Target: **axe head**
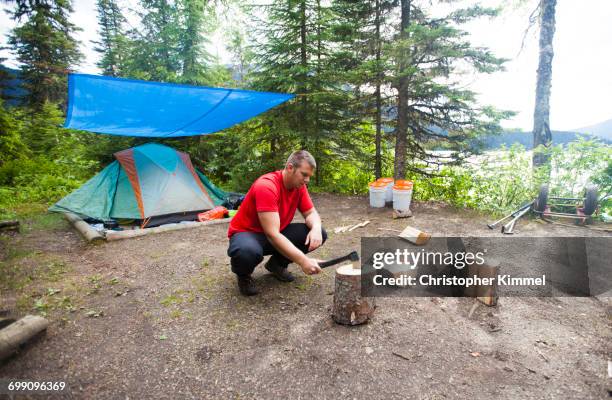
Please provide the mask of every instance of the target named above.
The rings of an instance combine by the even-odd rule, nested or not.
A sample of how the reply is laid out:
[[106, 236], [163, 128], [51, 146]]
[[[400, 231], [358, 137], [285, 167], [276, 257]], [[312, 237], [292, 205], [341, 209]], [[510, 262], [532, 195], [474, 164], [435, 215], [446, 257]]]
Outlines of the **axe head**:
[[352, 251], [348, 256], [351, 262], [354, 262], [359, 261], [359, 256], [357, 252], [356, 251]]

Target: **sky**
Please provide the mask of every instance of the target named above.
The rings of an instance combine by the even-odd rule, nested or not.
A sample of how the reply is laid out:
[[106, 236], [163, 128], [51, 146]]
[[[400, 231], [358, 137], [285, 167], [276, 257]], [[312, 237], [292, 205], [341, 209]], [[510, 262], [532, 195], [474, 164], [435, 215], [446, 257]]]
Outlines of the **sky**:
[[[612, 118], [612, 0], [557, 0], [556, 29], [554, 40], [553, 77], [551, 95], [551, 129], [556, 130], [571, 130], [595, 124]], [[509, 59], [505, 71], [487, 75], [468, 75], [461, 77], [461, 81], [478, 95], [479, 102], [484, 105], [492, 105], [499, 109], [516, 111], [517, 115], [501, 124], [506, 128], [532, 129], [536, 73], [538, 61], [538, 30], [536, 25], [527, 37], [524, 48], [520, 52], [521, 42], [536, 0], [516, 0], [512, 1], [492, 0], [482, 0], [482, 5], [521, 4], [513, 7], [506, 6], [500, 16], [494, 19], [481, 19], [465, 26], [473, 45], [488, 47], [496, 56]], [[72, 22], [84, 30], [78, 34], [85, 60], [76, 70], [83, 73], [100, 73], [95, 65], [98, 58], [91, 41], [97, 39], [97, 23], [95, 7], [95, 0], [73, 0], [75, 11], [72, 15]], [[211, 40], [211, 53], [218, 55], [223, 63], [231, 63], [223, 41], [223, 34], [219, 31]], [[0, 47], [6, 45], [8, 32], [16, 25], [5, 13], [0, 13]], [[15, 67], [14, 57], [7, 51], [0, 51], [0, 56], [8, 58], [7, 65]], [[119, 0], [119, 4], [127, 10], [135, 4], [135, 0]], [[132, 25], [137, 23], [135, 17], [129, 18]]]

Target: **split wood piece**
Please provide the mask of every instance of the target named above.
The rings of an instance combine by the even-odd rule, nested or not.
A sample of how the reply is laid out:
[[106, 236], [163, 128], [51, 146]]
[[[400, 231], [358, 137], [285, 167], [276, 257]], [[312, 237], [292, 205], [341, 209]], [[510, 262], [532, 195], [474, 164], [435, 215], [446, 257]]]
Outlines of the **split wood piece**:
[[350, 232], [358, 228], [367, 226], [370, 222], [369, 220], [368, 220], [361, 223], [359, 223], [348, 229], [348, 232]]
[[353, 226], [354, 225], [350, 225], [346, 226], [337, 227], [334, 229], [334, 233], [337, 233], [335, 234], [346, 232], [349, 228]]
[[16, 220], [11, 220], [9, 221], [0, 221], [0, 230], [15, 230], [15, 231], [19, 230], [20, 221]]
[[233, 218], [224, 218], [222, 219], [213, 220], [202, 222], [176, 223], [150, 228], [133, 230], [117, 231], [107, 231], [106, 236], [106, 241], [112, 241], [143, 236], [156, 233], [171, 231], [201, 227], [219, 224], [228, 224]]
[[93, 243], [98, 243], [104, 240], [104, 236], [99, 232], [93, 228], [81, 218], [77, 215], [69, 212], [64, 214], [65, 217], [74, 227], [88, 242]]
[[23, 344], [37, 335], [48, 327], [49, 323], [46, 319], [38, 316], [27, 315], [23, 318], [15, 322], [0, 330], [0, 360], [4, 360], [11, 355]]
[[412, 215], [413, 215], [411, 210], [404, 210], [406, 211], [399, 210], [395, 210], [394, 208], [392, 218], [395, 219], [412, 217]]
[[354, 267], [350, 264], [339, 266], [336, 271], [332, 318], [337, 323], [345, 325], [358, 325], [367, 322], [372, 316], [376, 306], [374, 298], [361, 297], [361, 270], [352, 268]]
[[417, 245], [422, 245], [428, 242], [431, 237], [431, 234], [421, 231], [419, 229], [411, 227], [412, 226], [407, 226], [399, 235], [399, 237], [409, 241], [410, 242]]
[[353, 225], [343, 226], [334, 228], [334, 233], [338, 234], [339, 233], [350, 232], [360, 227], [364, 227], [370, 223], [369, 219], [366, 221]]
[[478, 268], [478, 276], [481, 278], [493, 278], [493, 284], [489, 285], [481, 285], [476, 288], [476, 295], [478, 300], [484, 304], [488, 306], [495, 306], [497, 303], [497, 278], [499, 269], [499, 265], [495, 263], [490, 264], [492, 265], [480, 265]]

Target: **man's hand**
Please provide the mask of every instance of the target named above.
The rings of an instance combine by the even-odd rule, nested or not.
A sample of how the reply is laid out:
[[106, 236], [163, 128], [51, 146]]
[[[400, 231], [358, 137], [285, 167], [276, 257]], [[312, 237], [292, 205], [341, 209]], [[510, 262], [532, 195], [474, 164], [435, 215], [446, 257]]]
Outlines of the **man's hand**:
[[317, 227], [313, 227], [309, 232], [306, 238], [305, 244], [308, 245], [308, 251], [312, 251], [316, 249], [321, 246], [323, 240], [322, 239], [322, 235], [321, 228]]
[[320, 261], [305, 256], [301, 262], [299, 264], [302, 270], [306, 275], [310, 275], [317, 274], [321, 272], [321, 269], [318, 263]]

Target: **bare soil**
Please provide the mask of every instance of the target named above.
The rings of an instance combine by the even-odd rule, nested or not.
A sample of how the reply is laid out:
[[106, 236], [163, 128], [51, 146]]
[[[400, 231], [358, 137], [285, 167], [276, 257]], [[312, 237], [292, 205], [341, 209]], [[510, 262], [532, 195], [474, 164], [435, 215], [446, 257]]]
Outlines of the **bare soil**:
[[[541, 398], [601, 399], [609, 396], [612, 383], [607, 371], [612, 355], [610, 346], [612, 306], [609, 298], [501, 298], [497, 307], [479, 306], [469, 315], [475, 300], [466, 298], [380, 298], [374, 318], [367, 324], [355, 327], [338, 326], [330, 318], [334, 281], [333, 267], [314, 277], [304, 276], [294, 264], [290, 266], [298, 280], [287, 284], [276, 281], [260, 266], [254, 275], [261, 294], [250, 298], [239, 296], [227, 255], [226, 225], [176, 231], [94, 246], [86, 244], [65, 222], [51, 230], [35, 230], [3, 240], [2, 256], [8, 263], [41, 272], [19, 288], [2, 293], [3, 306], [30, 313], [46, 312], [51, 323], [47, 333], [0, 366], [0, 378], [66, 381], [71, 390], [65, 397], [105, 399], [132, 398], [264, 399], [283, 398], [449, 399], [454, 398], [492, 399]], [[387, 236], [409, 224], [439, 236], [450, 235], [490, 236], [502, 234], [488, 229], [485, 215], [432, 203], [414, 205], [414, 218], [393, 220], [390, 209], [369, 209], [365, 198], [319, 195], [313, 197], [329, 234], [328, 242], [313, 255], [325, 259], [359, 249], [361, 236]], [[525, 236], [603, 236], [604, 232], [521, 220], [515, 234]], [[332, 228], [367, 220], [372, 223], [351, 232], [334, 234]], [[27, 309], [37, 302], [36, 310]]]

